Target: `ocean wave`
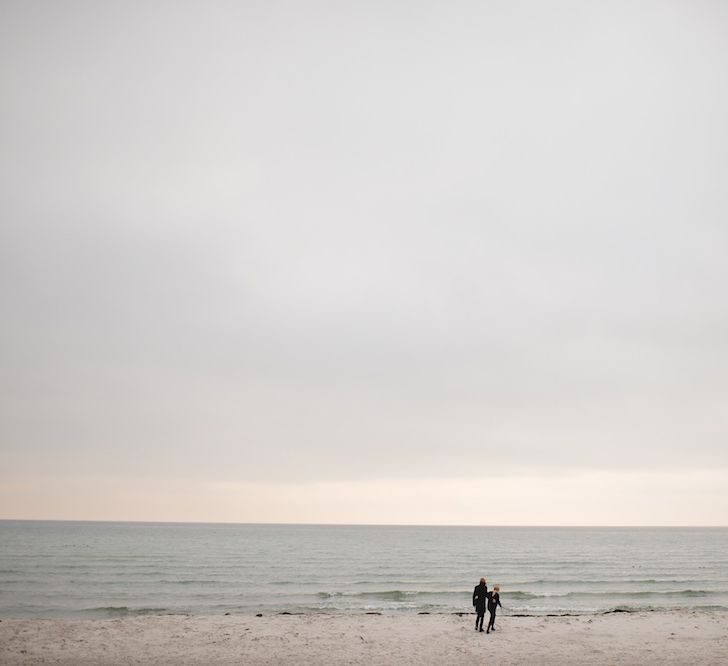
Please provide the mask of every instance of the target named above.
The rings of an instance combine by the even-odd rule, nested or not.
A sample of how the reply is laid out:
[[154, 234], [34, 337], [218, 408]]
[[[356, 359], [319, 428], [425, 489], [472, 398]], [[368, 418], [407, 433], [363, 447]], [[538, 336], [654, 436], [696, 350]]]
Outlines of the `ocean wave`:
[[540, 578], [529, 580], [530, 579], [509, 581], [511, 586], [525, 586], [546, 584], [551, 585], [564, 586], [585, 585], [600, 584], [604, 585], [627, 584], [683, 584], [687, 583], [692, 584], [699, 584], [721, 582], [728, 582], [728, 579], [705, 579], [701, 580], [690, 578], [630, 578], [608, 579], [588, 579]]
[[416, 579], [406, 580], [399, 580], [389, 579], [387, 580], [357, 580], [350, 583], [353, 585], [380, 585], [384, 584], [395, 585], [411, 585], [416, 584], [421, 581]]
[[83, 609], [83, 612], [103, 613], [112, 616], [135, 615], [154, 615], [171, 614], [172, 610], [165, 608], [131, 608], [124, 606], [107, 606], [105, 607], [99, 607]]
[[[644, 605], [618, 605], [605, 610], [595, 611], [599, 614], [624, 613], [652, 612], [679, 611], [685, 611], [684, 607], [675, 606], [673, 607]], [[708, 612], [713, 611], [724, 612], [728, 611], [728, 606], [717, 604], [708, 604], [706, 605], [695, 605], [690, 607], [689, 610], [693, 611]]]
[[502, 595], [507, 598], [522, 600], [568, 598], [608, 598], [612, 597], [629, 598], [643, 598], [655, 596], [684, 597], [688, 598], [709, 596], [719, 594], [727, 594], [728, 592], [723, 590], [700, 590], [686, 589], [684, 590], [664, 590], [660, 591], [652, 590], [630, 591], [574, 591], [562, 593], [545, 593], [541, 594], [517, 590], [511, 591], [503, 590]]
[[315, 595], [324, 599], [341, 597], [367, 599], [374, 599], [400, 601], [407, 600], [418, 597], [441, 596], [450, 596], [457, 595], [467, 597], [469, 592], [461, 590], [441, 590], [437, 591], [427, 590], [385, 590], [381, 591], [352, 592], [350, 593], [344, 592], [319, 592]]
[[[234, 583], [232, 581], [224, 580], [215, 580], [207, 579], [195, 580], [184, 578], [162, 578], [154, 582], [169, 585], [229, 585]], [[142, 580], [140, 583], [147, 582]]]
[[[519, 590], [510, 590], [504, 589], [501, 593], [503, 597], [515, 600], [558, 599], [591, 598], [643, 598], [655, 596], [695, 598], [713, 595], [728, 594], [725, 590], [697, 590], [691, 589], [654, 591], [656, 590], [626, 591], [622, 590], [612, 591], [572, 591], [560, 593], [541, 593]], [[323, 599], [346, 598], [376, 599], [397, 601], [410, 600], [416, 598], [437, 596], [442, 597], [460, 596], [465, 598], [469, 597], [469, 591], [465, 590], [384, 590], [380, 591], [352, 592], [335, 592], [319, 591], [316, 596]]]

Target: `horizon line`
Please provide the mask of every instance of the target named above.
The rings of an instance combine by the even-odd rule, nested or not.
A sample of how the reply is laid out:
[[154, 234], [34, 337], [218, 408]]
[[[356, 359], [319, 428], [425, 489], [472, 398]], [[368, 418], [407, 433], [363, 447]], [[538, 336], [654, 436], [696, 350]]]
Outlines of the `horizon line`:
[[489, 528], [541, 528], [582, 529], [586, 528], [637, 529], [653, 528], [676, 529], [727, 529], [728, 525], [709, 524], [681, 525], [663, 524], [635, 524], [631, 525], [619, 524], [487, 524], [461, 523], [440, 524], [432, 523], [366, 523], [314, 522], [310, 523], [302, 522], [247, 522], [225, 521], [193, 521], [171, 520], [142, 520], [53, 518], [0, 518], [0, 522], [48, 522], [120, 524], [175, 525], [219, 525], [242, 526], [283, 526], [294, 527], [298, 526], [321, 527], [454, 527]]

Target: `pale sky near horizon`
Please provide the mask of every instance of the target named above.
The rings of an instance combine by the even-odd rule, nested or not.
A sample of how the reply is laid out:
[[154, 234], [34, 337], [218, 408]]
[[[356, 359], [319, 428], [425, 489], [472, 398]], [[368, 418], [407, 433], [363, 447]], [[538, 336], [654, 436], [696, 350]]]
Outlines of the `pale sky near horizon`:
[[0, 3], [0, 518], [456, 524], [728, 524], [728, 39], [728, 6], [718, 2], [292, 2], [5, 2]]

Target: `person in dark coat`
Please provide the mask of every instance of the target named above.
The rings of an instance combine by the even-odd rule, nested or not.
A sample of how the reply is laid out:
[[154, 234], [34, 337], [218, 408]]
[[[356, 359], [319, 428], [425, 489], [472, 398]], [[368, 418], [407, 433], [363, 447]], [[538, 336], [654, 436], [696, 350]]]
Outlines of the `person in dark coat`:
[[492, 592], [487, 594], [487, 602], [489, 614], [489, 621], [486, 633], [488, 633], [492, 630], [495, 631], [494, 625], [496, 614], [496, 610], [499, 605], [502, 608], [500, 601], [499, 593], [500, 589], [499, 586], [495, 586]]
[[476, 615], [475, 630], [483, 631], [483, 623], [486, 605], [488, 597], [488, 590], [485, 578], [481, 578], [479, 584], [474, 588], [473, 595], [473, 605], [476, 611]]

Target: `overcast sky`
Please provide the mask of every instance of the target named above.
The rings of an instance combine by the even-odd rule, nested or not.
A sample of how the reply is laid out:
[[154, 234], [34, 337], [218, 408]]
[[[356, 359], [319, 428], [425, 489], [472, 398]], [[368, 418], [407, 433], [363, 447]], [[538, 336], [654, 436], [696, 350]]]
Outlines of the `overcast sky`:
[[712, 1], [656, 2], [364, 2], [27, 2], [4, 0], [0, 5], [0, 517], [264, 521], [558, 524], [727, 524], [728, 509], [728, 5]]

